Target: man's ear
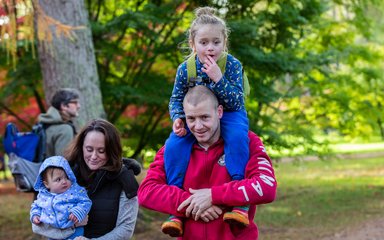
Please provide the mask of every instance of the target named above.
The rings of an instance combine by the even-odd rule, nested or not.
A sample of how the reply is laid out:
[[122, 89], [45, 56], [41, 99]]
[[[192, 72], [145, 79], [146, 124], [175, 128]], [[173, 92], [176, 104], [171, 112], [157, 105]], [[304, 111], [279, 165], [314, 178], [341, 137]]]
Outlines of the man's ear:
[[219, 118], [220, 120], [222, 118], [224, 110], [223, 111], [223, 106], [221, 105], [220, 104], [217, 108], [217, 110]]
[[63, 110], [68, 107], [68, 104], [61, 103], [60, 107], [60, 111]]

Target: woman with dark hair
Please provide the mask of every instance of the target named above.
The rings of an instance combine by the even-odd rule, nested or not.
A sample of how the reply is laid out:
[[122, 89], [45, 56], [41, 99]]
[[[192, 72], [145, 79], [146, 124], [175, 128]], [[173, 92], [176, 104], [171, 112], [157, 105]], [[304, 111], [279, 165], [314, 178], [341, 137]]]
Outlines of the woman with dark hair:
[[138, 207], [137, 194], [138, 184], [134, 176], [140, 173], [141, 167], [135, 160], [131, 159], [122, 158], [122, 147], [119, 133], [115, 126], [105, 120], [97, 119], [89, 122], [83, 128], [67, 149], [65, 155], [72, 167], [79, 184], [87, 189], [88, 196], [92, 201], [92, 207], [89, 214], [88, 222], [84, 230], [84, 237], [79, 237], [75, 239], [88, 239], [88, 238], [104, 240], [111, 239], [130, 239], [133, 234], [138, 212]]

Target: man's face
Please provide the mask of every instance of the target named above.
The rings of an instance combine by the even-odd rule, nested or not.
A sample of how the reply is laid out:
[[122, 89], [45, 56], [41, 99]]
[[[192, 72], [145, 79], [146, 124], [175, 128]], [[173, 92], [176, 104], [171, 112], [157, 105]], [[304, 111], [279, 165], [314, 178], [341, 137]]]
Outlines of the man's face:
[[74, 99], [69, 102], [69, 103], [65, 105], [63, 104], [62, 106], [62, 110], [69, 118], [73, 118], [78, 117], [79, 113], [79, 110], [81, 106], [79, 102], [79, 99]]
[[212, 102], [208, 100], [201, 102], [196, 106], [191, 105], [187, 101], [184, 105], [184, 111], [186, 115], [186, 122], [191, 132], [196, 138], [200, 145], [207, 148], [217, 141], [220, 137], [220, 119], [223, 113], [223, 109], [221, 105], [216, 108]]

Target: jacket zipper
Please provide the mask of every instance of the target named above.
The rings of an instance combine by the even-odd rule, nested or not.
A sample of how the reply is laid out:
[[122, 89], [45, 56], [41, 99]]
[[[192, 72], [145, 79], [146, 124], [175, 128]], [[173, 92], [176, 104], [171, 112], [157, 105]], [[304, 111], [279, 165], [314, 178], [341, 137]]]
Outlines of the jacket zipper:
[[[208, 170], [208, 158], [209, 154], [208, 153], [208, 149], [204, 149], [204, 157], [205, 173], [205, 178], [209, 180], [208, 175], [209, 177]], [[204, 233], [205, 239], [208, 239], [207, 232], [207, 224], [205, 223], [203, 223], [204, 229]]]
[[55, 217], [55, 224], [56, 226], [60, 226], [57, 218], [58, 218], [57, 214], [55, 210], [54, 203], [55, 196], [54, 195], [51, 197], [51, 201], [50, 206]]
[[99, 179], [99, 180], [96, 185], [94, 189], [91, 194], [95, 193], [95, 192], [97, 189], [101, 181], [104, 177], [106, 173], [106, 171], [104, 171], [103, 174]]

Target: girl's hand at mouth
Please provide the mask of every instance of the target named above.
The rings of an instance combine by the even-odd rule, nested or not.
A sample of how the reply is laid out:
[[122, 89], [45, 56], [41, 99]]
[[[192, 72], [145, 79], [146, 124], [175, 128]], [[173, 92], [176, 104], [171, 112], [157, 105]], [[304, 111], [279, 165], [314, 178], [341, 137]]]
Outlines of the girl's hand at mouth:
[[219, 67], [213, 57], [209, 55], [207, 55], [207, 57], [202, 69], [201, 70], [208, 75], [209, 78], [216, 83], [221, 80], [222, 76], [223, 76]]

